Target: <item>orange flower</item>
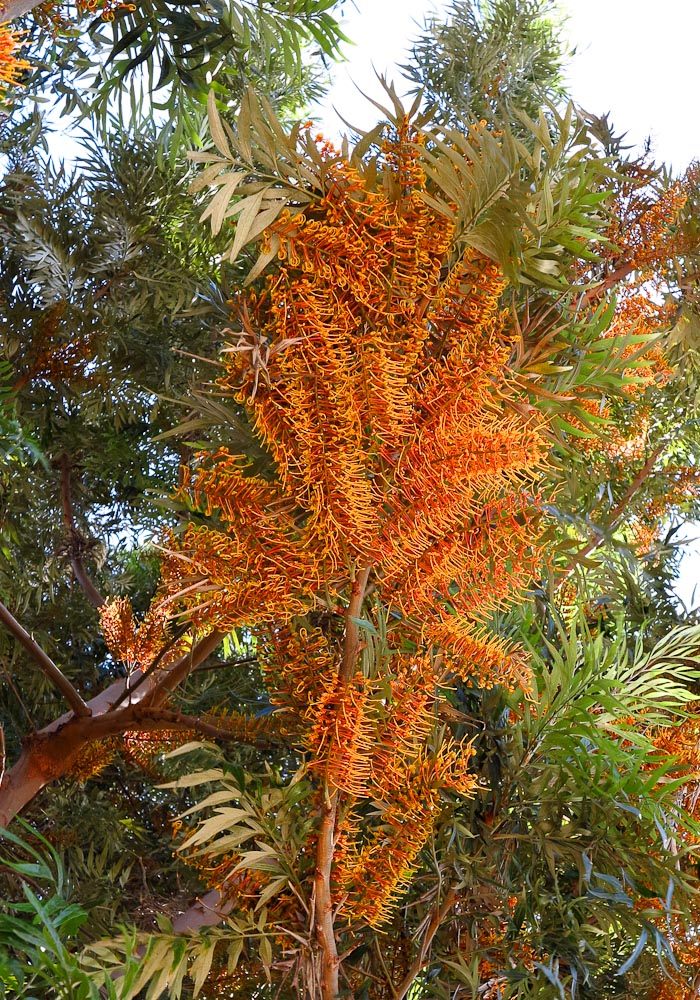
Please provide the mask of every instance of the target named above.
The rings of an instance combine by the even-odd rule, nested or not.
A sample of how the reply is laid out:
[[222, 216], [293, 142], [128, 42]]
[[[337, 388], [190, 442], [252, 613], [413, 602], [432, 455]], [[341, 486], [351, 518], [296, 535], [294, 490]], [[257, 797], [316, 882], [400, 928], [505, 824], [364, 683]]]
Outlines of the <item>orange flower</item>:
[[13, 31], [7, 23], [2, 23], [0, 27], [0, 92], [8, 86], [16, 86], [20, 84], [20, 79], [25, 70], [30, 69], [30, 63], [18, 57], [19, 50], [25, 44], [20, 33]]

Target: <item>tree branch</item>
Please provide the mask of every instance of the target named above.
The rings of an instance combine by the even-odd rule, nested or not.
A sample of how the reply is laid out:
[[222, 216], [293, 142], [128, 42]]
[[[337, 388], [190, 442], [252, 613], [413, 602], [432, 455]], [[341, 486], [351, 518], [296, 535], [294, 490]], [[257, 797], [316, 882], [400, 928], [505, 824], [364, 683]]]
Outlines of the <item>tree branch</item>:
[[422, 940], [419, 950], [409, 970], [396, 991], [396, 1000], [404, 1000], [416, 978], [423, 968], [434, 937], [445, 917], [456, 901], [457, 893], [455, 887], [450, 887], [443, 901], [434, 911]]
[[61, 496], [64, 526], [66, 530], [68, 553], [75, 578], [90, 602], [96, 608], [100, 608], [106, 602], [93, 583], [86, 570], [82, 559], [81, 550], [85, 545], [85, 538], [76, 527], [71, 491], [71, 462], [68, 454], [63, 453], [57, 463], [61, 474]]
[[[326, 786], [322, 820], [318, 838], [315, 880], [315, 930], [321, 953], [321, 991], [323, 1000], [336, 1000], [339, 986], [339, 961], [334, 929], [334, 919], [331, 890], [331, 873], [335, 844], [335, 830], [339, 792], [335, 789], [330, 795]], [[346, 624], [341, 663], [339, 667], [339, 678], [346, 683], [352, 676], [360, 649], [359, 630], [356, 620], [360, 615], [371, 567], [367, 567], [357, 572], [351, 583], [351, 597], [345, 614]]]
[[[665, 449], [666, 443], [661, 443], [654, 449], [610, 513], [609, 522], [606, 529], [608, 532], [614, 528], [625, 513], [629, 503], [641, 486], [651, 473], [656, 462]], [[573, 572], [577, 563], [590, 554], [603, 544], [605, 537], [604, 531], [597, 529], [598, 537], [593, 539], [571, 557], [571, 564], [561, 575], [561, 579], [567, 579]]]
[[220, 890], [214, 889], [202, 896], [191, 906], [173, 921], [173, 930], [178, 933], [192, 933], [204, 927], [219, 924], [230, 912], [233, 906], [233, 900], [223, 901]]
[[[74, 711], [67, 713], [26, 739], [20, 758], [5, 774], [0, 785], [0, 828], [7, 825], [46, 785], [69, 772], [78, 754], [90, 742], [139, 728], [139, 718], [147, 719], [148, 711], [160, 706], [169, 692], [218, 645], [221, 636], [213, 635], [199, 642], [187, 655], [176, 662], [171, 670], [150, 677], [139, 687], [143, 672], [136, 671], [126, 679], [120, 679], [89, 701], [81, 715]], [[154, 728], [174, 728], [171, 721], [154, 721]], [[129, 703], [120, 710], [111, 710], [126, 696]]]
[[0, 23], [11, 22], [25, 15], [38, 5], [35, 0], [6, 0], [6, 2], [0, 4]]
[[330, 876], [335, 844], [335, 826], [339, 793], [336, 789], [330, 797], [326, 796], [323, 811], [323, 817], [318, 837], [316, 870], [315, 875], [315, 907], [314, 911], [316, 936], [320, 947], [322, 964], [321, 979], [321, 991], [323, 1000], [336, 1000], [338, 994], [339, 978], [339, 960], [335, 938], [332, 900], [330, 886]]
[[604, 279], [596, 285], [583, 293], [577, 304], [580, 307], [592, 304], [636, 269], [636, 265], [633, 261], [629, 261], [614, 270]]
[[0, 620], [29, 653], [45, 675], [62, 695], [68, 703], [76, 717], [85, 717], [91, 715], [91, 710], [70, 682], [44, 651], [14, 617], [2, 602], [0, 602]]
[[[269, 739], [259, 739], [243, 736], [233, 730], [205, 721], [200, 716], [186, 715], [176, 711], [139, 705], [133, 709], [125, 709], [129, 720], [133, 720], [133, 729], [140, 732], [177, 731], [192, 731], [216, 739], [234, 741], [262, 750], [268, 749], [275, 743]], [[117, 727], [118, 732], [128, 731], [129, 725], [124, 726], [121, 713], [103, 717], [115, 719], [122, 724]]]
[[346, 624], [342, 658], [339, 674], [342, 680], [347, 681], [352, 675], [360, 648], [359, 629], [356, 620], [360, 617], [362, 604], [371, 568], [368, 567], [357, 572], [355, 577], [352, 581], [351, 597], [345, 614]]

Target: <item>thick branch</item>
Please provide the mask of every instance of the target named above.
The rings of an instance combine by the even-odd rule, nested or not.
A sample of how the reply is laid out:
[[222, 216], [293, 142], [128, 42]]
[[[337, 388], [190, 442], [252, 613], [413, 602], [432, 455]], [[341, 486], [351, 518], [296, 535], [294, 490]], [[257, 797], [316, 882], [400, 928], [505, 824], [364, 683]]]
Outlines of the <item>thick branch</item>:
[[6, 607], [0, 601], [0, 619], [8, 629], [30, 654], [44, 674], [64, 697], [77, 717], [85, 717], [91, 714], [89, 707], [78, 693], [70, 682], [44, 651], [14, 617]]
[[323, 1000], [337, 1000], [339, 985], [339, 960], [335, 937], [333, 907], [330, 885], [330, 876], [335, 844], [335, 828], [338, 799], [338, 792], [334, 791], [324, 804], [323, 816], [318, 836], [317, 857], [315, 880], [315, 930], [321, 953], [321, 990]]
[[[19, 759], [5, 774], [0, 786], [0, 828], [5, 826], [50, 782], [67, 774], [78, 754], [88, 743], [131, 730], [177, 728], [162, 716], [154, 718], [150, 727], [148, 713], [161, 705], [168, 693], [219, 644], [220, 637], [210, 637], [196, 645], [187, 655], [176, 662], [171, 670], [151, 676], [139, 686], [143, 674], [139, 670], [125, 680], [119, 680], [88, 702], [81, 716], [76, 712], [67, 713], [27, 739]], [[121, 709], [114, 708], [125, 696], [128, 703]]]
[[419, 950], [409, 970], [399, 986], [395, 994], [396, 1000], [402, 1000], [408, 993], [416, 978], [423, 968], [435, 935], [447, 914], [453, 906], [457, 897], [457, 891], [452, 887], [448, 891], [442, 902], [434, 911], [423, 936]]
[[99, 608], [106, 602], [94, 585], [85, 568], [81, 553], [81, 547], [85, 544], [85, 540], [76, 527], [71, 492], [71, 464], [69, 456], [64, 453], [60, 458], [58, 463], [61, 473], [61, 496], [64, 526], [66, 531], [68, 549], [71, 565], [75, 578], [90, 602], [95, 608]]
[[173, 921], [173, 930], [178, 933], [190, 933], [195, 932], [204, 927], [218, 924], [226, 917], [231, 910], [233, 905], [232, 901], [224, 901], [219, 890], [215, 889], [210, 891], [200, 898], [191, 906]]
[[204, 720], [196, 715], [188, 715], [162, 708], [151, 708], [147, 706], [140, 706], [133, 711], [134, 728], [141, 732], [160, 731], [190, 731], [219, 740], [233, 740], [260, 750], [268, 750], [276, 743], [268, 738], [256, 738], [252, 736], [244, 736], [230, 728], [226, 728]]
[[33, 0], [6, 0], [6, 3], [0, 3], [0, 23], [11, 22], [23, 16], [39, 5]]
[[630, 261], [620, 266], [609, 274], [599, 283], [585, 292], [578, 301], [578, 307], [587, 306], [599, 300], [601, 296], [614, 287], [621, 281], [636, 269], [636, 265]]

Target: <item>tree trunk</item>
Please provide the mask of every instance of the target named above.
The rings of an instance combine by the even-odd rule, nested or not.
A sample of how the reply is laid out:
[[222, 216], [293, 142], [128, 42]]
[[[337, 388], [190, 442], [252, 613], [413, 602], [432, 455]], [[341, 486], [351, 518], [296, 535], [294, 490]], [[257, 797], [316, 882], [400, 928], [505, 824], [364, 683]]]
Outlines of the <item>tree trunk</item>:
[[0, 4], [0, 23], [11, 22], [23, 16], [37, 6], [36, 0], [6, 0], [6, 2]]

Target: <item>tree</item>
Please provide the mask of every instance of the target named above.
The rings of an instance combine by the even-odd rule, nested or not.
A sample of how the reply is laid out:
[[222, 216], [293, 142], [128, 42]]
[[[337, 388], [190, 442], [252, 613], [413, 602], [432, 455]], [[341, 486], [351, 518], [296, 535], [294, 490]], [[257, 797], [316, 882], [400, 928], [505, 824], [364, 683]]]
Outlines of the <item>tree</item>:
[[[490, 938], [479, 931], [472, 962], [454, 952], [455, 942], [498, 904], [493, 897], [465, 910], [459, 899], [468, 852], [459, 831], [465, 805], [491, 865], [504, 870], [469, 764], [467, 699], [475, 698], [494, 729], [515, 683], [513, 728], [511, 793], [496, 781], [490, 805], [506, 840], [544, 836], [541, 879], [568, 879], [569, 893], [559, 892], [574, 939], [586, 922], [573, 906], [582, 889], [611, 908], [595, 879], [614, 879], [612, 841], [594, 856], [574, 845], [589, 815], [561, 808], [566, 784], [604, 755], [620, 758], [620, 781], [608, 790], [609, 809], [621, 793], [634, 807], [634, 832], [623, 823], [615, 853], [639, 866], [640, 821], [654, 852], [643, 876], [649, 893], [666, 891], [672, 862], [654, 830], [665, 808], [662, 764], [647, 779], [657, 791], [645, 801], [635, 781], [654, 741], [610, 719], [614, 738], [595, 722], [562, 747], [555, 682], [565, 694], [561, 726], [584, 725], [577, 698], [659, 726], [692, 697], [684, 655], [669, 643], [639, 689], [643, 654], [628, 668], [624, 641], [615, 646], [615, 672], [601, 639], [589, 666], [574, 670], [581, 647], [574, 633], [566, 661], [549, 651], [536, 675], [544, 699], [538, 716], [518, 692], [524, 655], [476, 626], [489, 607], [531, 583], [540, 557], [531, 480], [548, 449], [542, 424], [510, 364], [515, 330], [498, 306], [506, 279], [481, 248], [494, 246], [507, 260], [522, 239], [518, 275], [551, 258], [559, 230], [549, 222], [530, 244], [514, 224], [506, 241], [501, 221], [530, 215], [534, 190], [524, 179], [516, 140], [484, 130], [414, 137], [400, 107], [395, 110], [393, 139], [349, 159], [299, 129], [284, 141], [273, 118], [248, 105], [236, 134], [226, 131], [211, 103], [212, 131], [218, 146], [205, 175], [231, 198], [227, 164], [261, 158], [269, 174], [245, 189], [232, 255], [264, 231], [263, 261], [285, 255], [261, 289], [238, 297], [238, 321], [218, 385], [233, 395], [263, 447], [256, 474], [230, 449], [202, 456], [181, 488], [194, 505], [194, 518], [166, 541], [161, 590], [139, 628], [124, 599], [105, 605], [102, 624], [113, 656], [127, 666], [129, 696], [109, 712], [98, 695], [87, 710], [68, 687], [74, 716], [31, 740], [5, 780], [5, 801], [13, 809], [59, 768], [84, 774], [104, 766], [115, 749], [104, 737], [169, 727], [275, 746], [276, 771], [210, 769], [182, 780], [184, 787], [220, 780], [224, 785], [204, 802], [219, 809], [186, 839], [212, 890], [213, 918], [230, 909], [229, 930], [212, 940], [237, 949], [259, 934], [262, 966], [248, 955], [244, 981], [297, 979], [309, 995], [337, 996], [344, 974], [354, 991], [392, 988], [402, 996], [423, 980], [432, 945], [467, 986], [510, 933], [497, 923]], [[227, 712], [188, 717], [163, 701], [226, 633], [239, 633], [261, 666], [274, 713], [257, 719]], [[540, 989], [561, 973], [564, 983], [592, 977], [584, 955], [552, 953], [539, 894], [535, 911], [513, 916], [535, 938], [514, 977]], [[194, 939], [164, 968], [162, 949], [146, 953], [135, 990], [157, 973], [176, 987], [188, 959], [215, 952]], [[595, 156], [566, 162], [584, 178], [567, 209], [599, 227]], [[385, 969], [377, 952], [376, 928], [393, 920], [394, 948], [412, 926], [424, 928], [415, 952], [404, 943]], [[647, 935], [662, 933], [643, 915], [608, 928], [611, 967], [632, 926]], [[534, 780], [534, 758], [547, 776], [568, 761], [553, 799], [515, 789]], [[675, 673], [659, 713], [651, 714], [650, 682], [657, 686], [671, 664]], [[357, 936], [363, 926], [364, 942], [340, 963], [336, 934]], [[427, 867], [422, 849], [451, 841], [459, 847]], [[183, 629], [169, 626], [184, 613], [202, 638], [188, 649]], [[449, 204], [454, 165], [462, 172], [461, 202]], [[572, 252], [557, 259], [561, 275], [575, 273], [580, 263]], [[539, 854], [508, 856], [508, 864], [541, 866]], [[561, 844], [547, 856], [547, 835], [555, 830]], [[259, 896], [270, 924], [250, 912]], [[398, 920], [397, 894], [413, 913]], [[289, 776], [306, 756], [307, 766], [290, 785]], [[227, 208], [219, 195], [214, 229]], [[523, 832], [525, 801], [535, 812]], [[549, 155], [567, 157], [565, 139]], [[313, 930], [302, 935], [313, 901]], [[276, 157], [263, 152], [277, 135]], [[493, 203], [491, 185], [508, 195]], [[104, 967], [113, 948], [98, 952]]]
[[435, 16], [428, 17], [422, 34], [413, 45], [410, 63], [402, 67], [406, 76], [423, 88], [427, 100], [436, 104], [441, 114], [451, 121], [502, 118], [512, 124], [522, 112], [534, 118], [546, 103], [557, 103], [565, 94], [561, 75], [565, 54], [559, 26], [561, 15], [551, 0], [488, 0], [484, 3], [475, 3], [470, 0], [456, 0], [449, 7], [444, 21]]
[[[66, 990], [181, 993], [186, 972], [205, 995], [421, 995], [602, 996], [660, 955], [678, 954], [681, 926], [668, 933], [668, 915], [692, 928], [692, 871], [672, 847], [696, 836], [690, 750], [696, 685], [697, 630], [689, 627], [652, 642], [635, 622], [573, 612], [560, 582], [572, 565], [567, 503], [577, 509], [572, 462], [588, 470], [623, 447], [625, 420], [636, 419], [642, 385], [653, 393], [661, 364], [647, 337], [671, 318], [639, 300], [641, 280], [672, 265], [692, 289], [695, 247], [687, 214], [693, 178], [667, 190], [628, 180], [635, 168], [605, 160], [588, 123], [572, 112], [527, 120], [528, 141], [482, 124], [440, 128], [404, 112], [392, 92], [387, 124], [339, 153], [301, 124], [289, 136], [268, 105], [249, 98], [234, 129], [209, 108], [215, 151], [197, 154], [205, 166], [195, 194], [212, 184], [218, 193], [206, 208], [216, 240], [229, 240], [231, 218], [238, 218], [232, 245], [218, 244], [232, 269], [245, 257], [249, 288], [238, 286], [210, 345], [215, 308], [176, 316], [201, 338], [202, 364], [219, 354], [216, 387], [199, 387], [186, 433], [205, 437], [206, 449], [187, 439], [183, 480], [161, 541], [163, 573], [154, 599], [100, 601], [106, 651], [95, 671], [96, 628], [64, 647], [83, 651], [92, 666], [60, 670], [7, 612], [3, 620], [34, 662], [35, 675], [65, 697], [72, 712], [51, 722], [49, 695], [40, 728], [11, 749], [0, 800], [8, 816], [60, 773], [95, 781], [69, 795], [54, 786], [50, 837], [66, 847], [83, 905], [74, 910], [52, 849], [10, 839], [7, 986], [46, 990], [46, 968], [59, 963]], [[40, 283], [22, 280], [29, 327], [45, 346], [9, 372], [43, 415], [42, 393], [88, 386], [103, 358], [73, 327], [81, 312], [91, 316], [105, 269], [115, 303], [126, 309], [141, 268], [104, 268], [99, 228], [87, 260], [99, 263], [69, 324], [48, 329]], [[166, 869], [142, 872], [145, 905], [173, 918], [160, 935], [99, 942], [135, 905], [134, 875], [66, 843], [75, 823], [60, 814], [63, 801], [86, 810], [126, 824]], [[77, 458], [58, 435], [51, 477], [70, 529]], [[29, 469], [38, 436], [8, 394], [8, 450]], [[118, 753], [175, 785], [171, 793], [126, 784]], [[188, 823], [180, 862], [163, 861], [172, 812]], [[540, 580], [545, 549], [558, 587], [519, 608], [518, 595]], [[226, 750], [189, 745], [188, 775], [161, 751], [206, 735]], [[647, 455], [628, 485], [614, 478], [614, 503], [626, 502], [648, 478]], [[192, 238], [192, 288], [199, 291], [212, 252]], [[74, 578], [90, 593], [85, 544], [67, 550]], [[599, 445], [589, 434], [600, 423], [602, 396], [612, 399], [602, 416], [619, 440]], [[94, 188], [99, 221], [112, 191], [103, 175]], [[78, 929], [89, 948], [81, 963], [65, 943]], [[161, 466], [174, 479], [178, 456], [166, 437]], [[124, 886], [124, 904], [99, 894], [117, 876]], [[157, 227], [151, 219], [143, 241], [145, 265]], [[132, 350], [150, 327], [134, 319]], [[602, 547], [584, 538], [578, 561]], [[206, 894], [190, 908], [196, 878]], [[542, 520], [557, 511], [543, 540]]]

